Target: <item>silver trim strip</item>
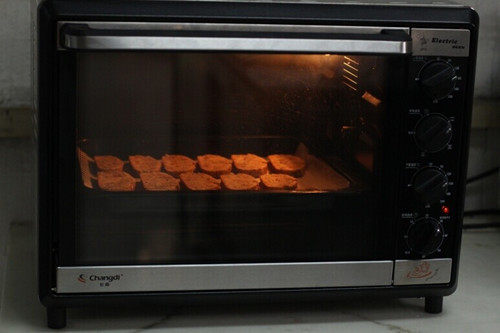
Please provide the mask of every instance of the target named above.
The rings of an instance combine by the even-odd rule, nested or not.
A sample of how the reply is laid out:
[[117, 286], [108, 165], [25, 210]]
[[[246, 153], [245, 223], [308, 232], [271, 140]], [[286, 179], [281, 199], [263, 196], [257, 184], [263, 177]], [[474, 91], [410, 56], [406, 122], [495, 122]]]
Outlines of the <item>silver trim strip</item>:
[[228, 264], [184, 265], [107, 266], [57, 267], [57, 293], [85, 293], [159, 291], [231, 290], [257, 289], [300, 288], [371, 286], [386, 286], [392, 284], [393, 260], [384, 261], [334, 262], [317, 262]]
[[450, 258], [442, 258], [438, 259], [408, 260], [396, 260], [394, 270], [394, 285], [411, 285], [434, 284], [442, 284], [449, 283], [451, 279], [452, 259]]
[[[102, 35], [96, 36], [74, 35], [66, 34], [59, 49], [112, 50], [192, 50], [215, 51], [244, 51], [277, 52], [319, 52], [389, 54], [411, 54], [411, 41], [402, 41], [351, 39], [325, 39], [290, 38], [211, 37], [148, 36], [108, 36]], [[58, 34], [63, 24], [86, 24], [93, 29], [122, 30], [133, 30], [137, 31], [150, 30], [195, 31], [233, 31], [276, 32], [297, 32], [338, 33], [379, 34], [384, 28], [378, 27], [309, 26], [273, 25], [255, 24], [257, 25], [230, 24], [169, 23], [121, 22], [89, 22], [59, 22]], [[403, 28], [408, 34], [410, 29]]]

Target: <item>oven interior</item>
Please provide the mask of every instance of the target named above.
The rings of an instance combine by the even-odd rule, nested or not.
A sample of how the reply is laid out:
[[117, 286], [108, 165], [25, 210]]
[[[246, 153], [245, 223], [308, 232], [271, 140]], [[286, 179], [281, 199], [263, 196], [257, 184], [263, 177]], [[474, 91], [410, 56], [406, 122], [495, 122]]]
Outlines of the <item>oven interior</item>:
[[[371, 186], [372, 174], [376, 173], [382, 131], [381, 127], [384, 114], [386, 58], [372, 56], [348, 56], [321, 54], [162, 53], [142, 55], [135, 53], [80, 53], [77, 60], [77, 146], [82, 181], [85, 187], [100, 191], [95, 175], [99, 171], [92, 158], [97, 155], [111, 155], [127, 162], [130, 155], [145, 155], [160, 160], [164, 154], [180, 154], [195, 160], [199, 155], [216, 154], [229, 158], [233, 154], [254, 154], [264, 158], [272, 154], [289, 154], [298, 156], [307, 162], [305, 172], [299, 177], [296, 189], [287, 191], [344, 191], [365, 189]], [[123, 169], [137, 179], [136, 191], [145, 191], [139, 173], [126, 162]]]
[[[73, 264], [242, 262], [361, 259], [388, 253], [381, 250], [376, 236], [386, 228], [373, 221], [373, 216], [380, 208], [377, 198], [382, 176], [384, 126], [391, 56], [319, 54], [277, 54], [214, 52], [79, 52], [75, 54], [76, 151], [78, 170], [76, 174], [76, 222], [71, 232], [76, 236], [64, 260]], [[195, 161], [199, 155], [214, 154], [229, 158], [234, 154], [250, 154], [265, 158], [273, 154], [295, 155], [305, 161], [305, 171], [296, 177], [297, 187], [267, 190], [263, 185], [249, 191], [233, 191], [222, 188], [217, 191], [191, 191], [183, 183], [174, 191], [150, 191], [143, 186], [140, 175], [128, 161], [130, 155], [146, 155], [160, 161], [164, 154], [184, 155]], [[94, 156], [111, 155], [125, 162], [122, 170], [137, 180], [133, 191], [107, 191], [100, 188]], [[363, 244], [354, 250], [351, 245], [354, 237]], [[203, 173], [198, 164], [194, 173]], [[269, 173], [280, 173], [270, 166]]]

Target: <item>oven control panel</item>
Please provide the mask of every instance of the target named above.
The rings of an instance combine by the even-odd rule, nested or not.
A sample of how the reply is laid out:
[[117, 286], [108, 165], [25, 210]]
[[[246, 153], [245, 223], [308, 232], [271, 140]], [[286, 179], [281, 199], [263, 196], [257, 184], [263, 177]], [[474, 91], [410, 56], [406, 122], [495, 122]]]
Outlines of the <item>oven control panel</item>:
[[460, 170], [460, 150], [462, 120], [465, 114], [465, 90], [467, 58], [417, 56], [410, 59], [408, 90], [408, 106], [403, 115], [403, 142], [401, 155], [403, 156], [402, 175], [399, 203], [398, 228], [399, 237], [398, 250], [398, 257], [404, 259], [451, 257], [453, 239], [458, 229], [456, 180]]
[[416, 77], [423, 92], [430, 98], [434, 100], [440, 100], [446, 98], [451, 94], [452, 94], [456, 85], [457, 77], [454, 67], [450, 62], [441, 60], [434, 60], [423, 65], [417, 77]]

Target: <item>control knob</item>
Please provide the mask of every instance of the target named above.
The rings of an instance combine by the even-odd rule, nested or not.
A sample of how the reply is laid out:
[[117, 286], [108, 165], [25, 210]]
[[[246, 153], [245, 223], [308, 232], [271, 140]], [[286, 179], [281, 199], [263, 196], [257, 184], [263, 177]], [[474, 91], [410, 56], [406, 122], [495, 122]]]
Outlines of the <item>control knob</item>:
[[436, 251], [440, 246], [443, 240], [444, 236], [443, 230], [441, 225], [435, 218], [421, 218], [411, 225], [407, 234], [407, 239], [408, 245], [412, 251], [421, 255], [427, 255]]
[[424, 65], [419, 74], [419, 81], [420, 85], [425, 92], [427, 94], [435, 100], [440, 100], [447, 97], [454, 89], [457, 79], [453, 66], [447, 62], [441, 61], [433, 61]]
[[420, 170], [414, 175], [413, 180], [413, 188], [418, 199], [424, 203], [430, 204], [437, 203], [448, 191], [448, 179], [445, 173], [441, 169], [433, 167], [427, 167]]
[[445, 117], [439, 114], [430, 114], [419, 120], [415, 128], [414, 137], [417, 145], [424, 151], [432, 153], [442, 150], [448, 145], [452, 137], [452, 127], [450, 121]]

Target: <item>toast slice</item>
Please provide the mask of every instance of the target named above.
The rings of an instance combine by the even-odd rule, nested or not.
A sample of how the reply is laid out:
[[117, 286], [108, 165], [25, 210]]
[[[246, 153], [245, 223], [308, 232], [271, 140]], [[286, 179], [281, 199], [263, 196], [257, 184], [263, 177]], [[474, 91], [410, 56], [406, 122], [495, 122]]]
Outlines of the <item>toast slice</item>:
[[108, 155], [98, 155], [93, 157], [98, 169], [102, 171], [122, 171], [125, 162], [118, 158], [114, 156]]
[[150, 156], [140, 155], [133, 155], [128, 157], [131, 165], [134, 170], [140, 173], [145, 172], [159, 172], [161, 168], [161, 161], [157, 160]]
[[297, 185], [297, 179], [289, 175], [283, 174], [265, 174], [260, 177], [263, 187], [270, 190], [292, 190], [296, 189]]
[[185, 187], [189, 190], [194, 191], [215, 191], [221, 189], [220, 184], [222, 180], [214, 178], [212, 176], [202, 173], [197, 173], [189, 172], [180, 174], [180, 178], [183, 185]]
[[180, 180], [166, 173], [160, 172], [145, 172], [140, 174], [140, 177], [144, 188], [149, 191], [178, 191], [180, 188]]
[[232, 160], [235, 168], [238, 172], [243, 173], [250, 175], [254, 177], [259, 177], [264, 174], [268, 173], [268, 161], [263, 158], [253, 154], [236, 154], [231, 156]]
[[123, 171], [99, 171], [97, 174], [97, 179], [98, 185], [102, 190], [107, 191], [134, 191], [137, 183], [136, 179], [129, 174]]
[[208, 154], [202, 155], [197, 157], [198, 164], [201, 170], [205, 173], [213, 177], [217, 178], [221, 175], [230, 173], [232, 169], [232, 160], [219, 155]]
[[183, 155], [169, 155], [167, 154], [162, 157], [162, 162], [163, 166], [167, 173], [176, 177], [179, 177], [181, 173], [190, 172], [194, 172], [196, 168], [196, 161], [193, 160]]
[[260, 185], [260, 178], [255, 178], [247, 174], [243, 173], [234, 174], [233, 172], [229, 174], [225, 174], [220, 176], [224, 189], [235, 191], [246, 191], [259, 190], [260, 188], [259, 183]]
[[303, 159], [299, 157], [294, 155], [280, 154], [276, 154], [272, 155], [269, 155], [268, 158], [270, 162], [273, 172], [285, 174], [296, 177], [299, 177], [303, 175], [306, 167], [306, 163]]

